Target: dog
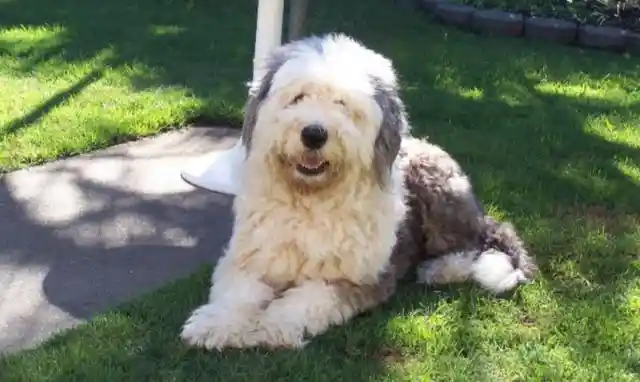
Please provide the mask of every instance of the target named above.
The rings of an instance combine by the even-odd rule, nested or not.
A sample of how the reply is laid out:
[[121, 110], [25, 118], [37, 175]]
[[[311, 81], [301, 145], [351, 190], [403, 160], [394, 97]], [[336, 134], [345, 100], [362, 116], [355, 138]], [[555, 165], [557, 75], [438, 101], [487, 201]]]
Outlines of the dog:
[[[265, 76], [252, 86], [247, 103], [241, 139], [247, 151], [241, 189], [233, 200], [234, 224], [229, 244], [213, 270], [208, 302], [193, 311], [183, 326], [180, 336], [189, 345], [213, 349], [253, 347], [257, 346], [299, 348], [305, 346], [308, 340], [386, 301], [395, 291], [397, 281], [418, 263], [419, 281], [436, 284], [472, 278], [495, 290], [513, 286], [504, 280], [521, 269], [511, 260], [527, 253], [522, 248], [489, 254], [485, 247], [500, 247], [502, 225], [492, 224], [475, 203], [468, 181], [454, 161], [428, 142], [411, 138], [406, 108], [399, 94], [398, 80], [392, 61], [345, 34], [330, 34], [305, 38], [277, 47], [266, 61]], [[502, 259], [500, 274], [495, 275], [496, 258]], [[515, 264], [507, 273], [505, 264]]]

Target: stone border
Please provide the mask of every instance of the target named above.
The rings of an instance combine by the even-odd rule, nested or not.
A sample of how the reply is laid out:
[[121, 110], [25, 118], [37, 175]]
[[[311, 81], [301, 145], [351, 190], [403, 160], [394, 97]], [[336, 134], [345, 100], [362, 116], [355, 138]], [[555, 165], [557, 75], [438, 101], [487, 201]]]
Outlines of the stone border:
[[640, 55], [640, 34], [616, 27], [582, 25], [575, 22], [556, 18], [526, 17], [521, 14], [493, 9], [478, 9], [472, 6], [453, 3], [446, 0], [413, 0], [413, 5], [422, 11], [434, 16], [436, 20], [444, 24], [455, 26], [461, 29], [485, 35], [517, 37], [566, 45], [573, 45], [591, 49], [596, 49], [613, 52]]

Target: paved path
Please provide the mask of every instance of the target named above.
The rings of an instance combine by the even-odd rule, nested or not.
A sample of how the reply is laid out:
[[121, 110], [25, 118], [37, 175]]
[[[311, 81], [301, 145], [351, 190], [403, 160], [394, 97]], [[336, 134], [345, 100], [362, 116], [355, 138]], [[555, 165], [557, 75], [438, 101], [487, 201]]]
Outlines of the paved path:
[[194, 188], [181, 180], [179, 173], [185, 162], [210, 150], [229, 147], [235, 142], [235, 132], [227, 129], [190, 128], [84, 155], [0, 176], [0, 353], [34, 346], [57, 330], [71, 327], [95, 314], [137, 295], [155, 289], [170, 280], [187, 275], [204, 263], [213, 262], [229, 238], [231, 224], [230, 197]]

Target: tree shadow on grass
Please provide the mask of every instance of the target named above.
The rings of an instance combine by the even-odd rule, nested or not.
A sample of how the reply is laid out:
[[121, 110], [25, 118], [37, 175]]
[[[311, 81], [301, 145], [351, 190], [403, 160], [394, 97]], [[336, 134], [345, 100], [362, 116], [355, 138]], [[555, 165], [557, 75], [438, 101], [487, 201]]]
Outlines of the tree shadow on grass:
[[76, 82], [75, 84], [68, 88], [58, 92], [23, 116], [12, 121], [0, 128], [3, 134], [11, 134], [32, 124], [45, 115], [52, 109], [61, 105], [69, 99], [83, 91], [86, 87], [99, 80], [102, 75], [102, 69], [95, 69]]
[[[1, 361], [4, 381], [52, 380], [57, 382], [78, 380], [107, 381], [171, 380], [186, 381], [296, 381], [302, 378], [309, 382], [344, 380], [362, 381], [411, 380], [421, 377], [448, 380], [492, 381], [496, 378], [538, 380], [578, 379], [587, 376], [606, 376], [598, 373], [615, 371], [611, 367], [634, 367], [632, 361], [620, 357], [619, 350], [609, 353], [580, 333], [580, 339], [560, 339], [546, 325], [554, 325], [563, 330], [564, 322], [537, 322], [525, 314], [538, 318], [537, 312], [525, 312], [526, 301], [515, 305], [507, 300], [501, 301], [469, 287], [457, 287], [439, 293], [406, 283], [390, 303], [316, 338], [303, 351], [230, 350], [220, 353], [188, 348], [177, 337], [181, 326], [191, 310], [206, 299], [211, 267], [205, 267], [188, 279], [169, 284], [144, 299], [135, 300], [75, 330], [56, 337], [26, 356], [9, 357]], [[600, 319], [609, 321], [612, 326], [621, 324], [620, 317], [613, 314]], [[563, 351], [571, 354], [562, 360], [550, 355]], [[620, 340], [608, 343], [608, 347], [629, 346]], [[566, 311], [553, 311], [555, 319], [565, 318]], [[583, 310], [591, 302], [582, 300], [579, 308]], [[596, 337], [601, 329], [591, 329]], [[602, 369], [603, 359], [609, 369]]]
[[[528, 378], [577, 379], [597, 376], [608, 379], [610, 375], [637, 375], [639, 354], [630, 344], [640, 341], [634, 316], [637, 312], [628, 301], [638, 295], [637, 284], [640, 274], [637, 257], [640, 250], [640, 207], [638, 175], [622, 172], [624, 166], [638, 169], [640, 165], [640, 143], [627, 126], [627, 137], [622, 126], [612, 125], [610, 131], [588, 131], [594, 119], [603, 117], [629, 124], [640, 120], [640, 109], [637, 102], [623, 107], [615, 102], [543, 93], [525, 86], [531, 99], [519, 105], [509, 105], [497, 97], [504, 94], [499, 88], [480, 83], [486, 97], [472, 99], [444, 92], [433, 98], [441, 114], [450, 118], [445, 123], [417, 127], [455, 154], [470, 173], [480, 198], [498, 213], [516, 224], [531, 251], [539, 261], [542, 271], [541, 291], [531, 295], [519, 309], [541, 335], [527, 345], [517, 346], [533, 372], [522, 371]], [[517, 317], [502, 325], [518, 325]], [[565, 354], [559, 359], [551, 359], [554, 353]], [[468, 111], [469, 115], [461, 115], [453, 109]], [[472, 118], [492, 121], [473, 123]]]
[[[55, 10], [43, 11], [48, 4], [39, 0], [29, 0], [28, 3], [6, 2], [0, 4], [0, 27], [9, 28], [50, 26], [60, 28], [59, 36], [46, 44], [33, 41], [33, 48], [12, 54], [26, 54], [33, 58], [22, 60], [15, 75], [27, 75], [35, 70], [48, 71], [53, 61], [61, 67], [89, 61], [108, 48], [115, 55], [109, 66], [126, 72], [133, 86], [139, 90], [163, 86], [180, 86], [189, 89], [197, 97], [205, 101], [214, 113], [203, 110], [203, 114], [217, 117], [228, 108], [228, 117], [236, 121], [240, 115], [233, 104], [241, 104], [246, 91], [244, 84], [250, 77], [252, 59], [255, 22], [255, 5], [243, 2], [233, 3], [218, 1], [195, 3], [191, 6], [183, 1], [168, 1], [160, 3], [146, 0], [103, 2], [67, 0], [58, 3]], [[145, 70], [129, 70], [122, 67], [135, 68], [137, 65]]]
[[[581, 286], [581, 278], [573, 274], [557, 279], [558, 271], [553, 244], [560, 244], [560, 249], [574, 249], [574, 244], [586, 241], [597, 227], [569, 227], [563, 235], [548, 230], [563, 228], [553, 209], [547, 210], [535, 203], [521, 204], [540, 191], [518, 188], [520, 195], [514, 196], [504, 190], [507, 186], [510, 167], [488, 161], [496, 174], [490, 183], [480, 182], [480, 189], [493, 205], [506, 198], [505, 211], [519, 204], [518, 213], [507, 213], [525, 228], [524, 236], [544, 266], [542, 285], [527, 287], [512, 300], [500, 300], [477, 293], [477, 288], [457, 287], [441, 293], [406, 284], [391, 303], [328, 333], [301, 352], [232, 351], [221, 355], [186, 348], [177, 338], [180, 327], [191, 310], [203, 302], [207, 294], [210, 266], [191, 277], [130, 303], [78, 329], [55, 338], [26, 356], [9, 357], [2, 363], [3, 380], [136, 380], [295, 380], [304, 374], [310, 382], [346, 379], [358, 381], [408, 378], [414, 375], [449, 376], [481, 381], [496, 375], [533, 374], [541, 378], [593, 375], [603, 370], [579, 365], [597, 358], [606, 360], [605, 367], [632, 368], [635, 361], [622, 352], [631, 343], [628, 331], [612, 337], [611, 327], [628, 327], [629, 315], [617, 309], [616, 303], [608, 299], [622, 294], [628, 286], [624, 280], [605, 279], [610, 273], [599, 276], [610, 283], [606, 289], [593, 287], [595, 278]], [[88, 317], [89, 311], [70, 302], [75, 293], [85, 294], [91, 303], [91, 284], [104, 293], [106, 284], [117, 295], [122, 278], [134, 278], [141, 273], [127, 275], [109, 272], [110, 261], [131, 261], [130, 265], [139, 272], [164, 262], [160, 257], [177, 258], [206, 250], [207, 226], [218, 217], [209, 215], [207, 204], [195, 195], [183, 196], [191, 201], [192, 208], [184, 208], [171, 197], [150, 200], [92, 183], [79, 177], [78, 184], [109, 209], [87, 214], [69, 226], [74, 231], [90, 233], [113, 216], [134, 213], [146, 215], [158, 231], [148, 238], [155, 242], [159, 233], [180, 229], [203, 240], [193, 249], [178, 250], [174, 247], [146, 246], [144, 232], [135, 241], [139, 244], [103, 249], [99, 241], [79, 249], [77, 242], [66, 239], [64, 226], [52, 231], [46, 227], [39, 227], [39, 241], [28, 245], [39, 251], [49, 251], [48, 239], [62, 242], [59, 253], [80, 253], [79, 257], [51, 269], [42, 286], [50, 302], [77, 316]], [[584, 269], [598, 272], [602, 270], [601, 257], [589, 260], [579, 247], [574, 260], [594, 261]], [[572, 352], [573, 356], [559, 361], [547, 357], [559, 349]], [[630, 192], [632, 184], [617, 178], [616, 192]], [[567, 203], [550, 192], [545, 197], [557, 207]], [[615, 269], [629, 265], [625, 259], [616, 259]], [[472, 101], [457, 99], [461, 107], [470, 107]], [[567, 366], [575, 369], [568, 374], [558, 371]], [[139, 258], [139, 250], [156, 252]], [[19, 266], [26, 266], [35, 260], [24, 259]], [[85, 272], [87, 262], [97, 273]], [[517, 216], [528, 211], [532, 217], [528, 219]], [[532, 230], [532, 225], [540, 225], [547, 230]], [[578, 187], [588, 189], [590, 182], [585, 182]], [[558, 178], [569, 187], [571, 180]], [[597, 201], [600, 194], [587, 195]]]
[[[302, 351], [231, 350], [221, 354], [186, 347], [177, 336], [189, 312], [207, 297], [211, 267], [204, 267], [189, 279], [166, 285], [152, 295], [140, 300], [135, 300], [73, 331], [56, 336], [37, 349], [29, 352], [29, 357], [10, 356], [1, 361], [3, 381], [51, 380], [56, 382], [82, 380], [103, 381], [175, 380], [183, 381], [297, 381], [302, 377], [306, 381], [334, 381], [339, 380], [370, 381], [403, 376], [402, 365], [418, 355], [400, 348], [409, 338], [398, 338], [386, 328], [386, 323], [397, 315], [426, 307], [423, 299], [412, 289], [390, 308], [377, 310], [354, 320], [342, 327], [332, 329], [327, 335], [317, 338]], [[472, 362], [445, 353], [449, 367], [459, 365], [479, 381], [484, 381], [478, 368], [469, 369]], [[451, 374], [435, 353], [428, 367], [436, 367], [435, 374]], [[444, 353], [462, 337], [453, 333]]]
[[[627, 128], [640, 119], [638, 101], [630, 92], [640, 84], [638, 64], [629, 59], [596, 52], [472, 36], [428, 23], [423, 18], [383, 2], [330, 2], [314, 5], [310, 24], [313, 31], [341, 30], [355, 35], [393, 59], [402, 78], [406, 99], [417, 134], [426, 134], [455, 155], [470, 174], [480, 198], [498, 214], [514, 222], [542, 266], [543, 278], [508, 301], [476, 295], [476, 288], [453, 288], [444, 295], [407, 285], [388, 306], [334, 330], [302, 352], [236, 352], [220, 355], [185, 349], [175, 337], [188, 312], [205, 300], [209, 269], [112, 313], [113, 320], [103, 319], [54, 340], [32, 354], [41, 354], [53, 379], [180, 380], [298, 380], [302, 374], [320, 380], [371, 380], [405, 376], [416, 369], [430, 375], [463, 375], [473, 380], [494, 379], [606, 379], [617, 373], [637, 373], [639, 355], [630, 346], [638, 341], [634, 312], [627, 300], [640, 274], [637, 267], [639, 202], [637, 177], [625, 171], [640, 166], [639, 141]], [[84, 60], [110, 44], [122, 64], [143, 63], [154, 73], [132, 75], [132, 83], [138, 88], [180, 84], [212, 102], [240, 105], [245, 93], [241, 84], [249, 73], [254, 21], [249, 4], [196, 3], [197, 12], [169, 2], [155, 11], [142, 7], [147, 2], [90, 4], [67, 0], [50, 15], [9, 2], [0, 13], [2, 23], [40, 25], [45, 21], [65, 25], [73, 39], [65, 44], [64, 61]], [[7, 361], [18, 374], [28, 368], [28, 357]], [[93, 12], [106, 18], [87, 19], [82, 16]]]
[[[10, 1], [0, 5], [0, 27], [8, 28], [54, 26], [61, 29], [58, 37], [32, 41], [32, 46], [12, 54], [34, 57], [21, 60], [18, 70], [25, 76], [35, 70], [48, 70], [47, 64], [54, 62], [62, 66], [89, 61], [108, 48], [114, 53], [113, 67], [121, 69], [142, 66], [144, 70], [123, 70], [135, 88], [144, 89], [166, 86], [178, 86], [187, 88], [206, 105], [198, 113], [207, 117], [239, 119], [239, 110], [246, 93], [245, 82], [250, 78], [255, 30], [256, 5], [249, 2], [196, 1], [190, 2], [171, 0], [160, 3], [150, 0], [100, 2], [96, 1], [63, 0], [57, 3], [55, 10], [45, 11], [49, 4], [42, 0], [28, 0], [24, 2]], [[388, 2], [378, 1], [357, 4], [330, 0], [310, 7], [309, 33], [344, 31], [353, 35], [395, 60], [402, 76], [425, 84], [422, 70], [428, 66], [441, 70], [439, 76], [446, 75], [448, 65], [472, 74], [471, 83], [487, 75], [500, 76], [526, 66], [532, 67], [549, 65], [550, 76], [563, 80], [586, 66], [585, 77], [602, 77], [612, 73], [637, 77], [638, 65], [622, 63], [620, 59], [608, 60], [611, 56], [591, 52], [577, 56], [578, 49], [536, 46], [532, 49], [519, 42], [487, 42], [474, 36], [466, 36], [454, 31], [449, 39], [449, 30], [429, 23], [422, 16]], [[514, 56], [496, 62], [497, 57], [505, 57], [504, 50], [511, 50]], [[423, 97], [430, 98], [428, 90]]]

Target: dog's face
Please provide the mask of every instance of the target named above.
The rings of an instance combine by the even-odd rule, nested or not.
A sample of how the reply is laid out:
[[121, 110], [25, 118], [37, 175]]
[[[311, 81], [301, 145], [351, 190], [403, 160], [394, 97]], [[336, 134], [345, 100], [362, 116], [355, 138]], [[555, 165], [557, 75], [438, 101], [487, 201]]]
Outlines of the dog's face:
[[373, 165], [374, 142], [378, 134], [381, 120], [381, 111], [372, 98], [359, 94], [338, 89], [327, 83], [307, 81], [300, 79], [290, 82], [275, 91], [263, 102], [258, 117], [258, 125], [254, 133], [254, 145], [251, 150], [257, 155], [261, 153], [272, 160], [270, 164], [279, 167], [280, 174], [293, 184], [310, 188], [321, 188], [339, 180], [350, 173], [363, 172]]
[[[381, 62], [381, 57], [350, 40], [321, 39], [301, 41], [296, 49], [287, 50], [287, 45], [280, 51], [288, 54], [273, 63], [253, 100], [249, 101], [243, 134], [251, 156], [276, 170], [276, 174], [298, 189], [319, 190], [349, 177], [356, 180], [369, 177], [383, 185], [399, 149], [401, 136], [406, 124], [403, 107], [392, 84], [386, 83], [368, 68], [373, 58]], [[345, 63], [349, 59], [363, 61]]]

